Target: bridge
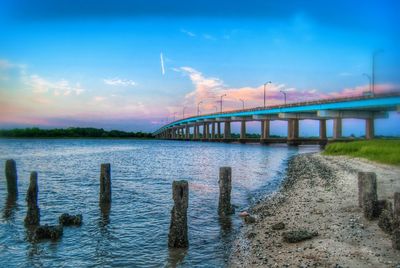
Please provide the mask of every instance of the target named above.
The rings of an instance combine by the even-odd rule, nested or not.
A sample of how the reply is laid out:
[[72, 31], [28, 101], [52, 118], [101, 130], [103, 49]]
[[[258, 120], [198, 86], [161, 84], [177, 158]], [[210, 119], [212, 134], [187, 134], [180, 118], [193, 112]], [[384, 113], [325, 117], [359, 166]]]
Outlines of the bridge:
[[[392, 93], [388, 94], [376, 94], [373, 96], [363, 96], [320, 100], [316, 101], [292, 103], [284, 105], [278, 105], [265, 107], [261, 107], [200, 115], [184, 118], [170, 123], [163, 126], [153, 133], [155, 137], [161, 139], [229, 142], [238, 141], [243, 143], [248, 142], [258, 142], [266, 144], [273, 143], [281, 143], [285, 142], [291, 145], [308, 144], [326, 144], [328, 140], [326, 132], [326, 120], [333, 120], [333, 138], [330, 140], [343, 140], [342, 133], [342, 119], [348, 118], [365, 120], [365, 138], [370, 139], [374, 138], [375, 129], [374, 126], [374, 120], [378, 118], [387, 118], [389, 111], [400, 111], [400, 93]], [[307, 138], [299, 136], [299, 120], [319, 120], [319, 138]], [[270, 136], [270, 122], [273, 120], [280, 120], [287, 121], [288, 129], [286, 138], [274, 138]], [[261, 121], [261, 134], [260, 139], [249, 139], [246, 135], [246, 123], [250, 121]], [[241, 122], [240, 135], [240, 139], [233, 138], [231, 132], [231, 122]]]

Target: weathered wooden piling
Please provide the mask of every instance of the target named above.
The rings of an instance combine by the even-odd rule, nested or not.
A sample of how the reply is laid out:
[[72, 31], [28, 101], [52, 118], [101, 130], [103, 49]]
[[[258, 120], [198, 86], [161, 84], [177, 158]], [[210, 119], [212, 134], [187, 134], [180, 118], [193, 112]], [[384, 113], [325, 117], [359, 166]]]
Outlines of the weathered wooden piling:
[[15, 160], [11, 159], [7, 160], [6, 161], [5, 168], [5, 172], [7, 184], [8, 195], [16, 196], [18, 194], [17, 181], [17, 173], [16, 164]]
[[363, 209], [364, 215], [367, 219], [371, 220], [377, 216], [377, 187], [376, 174], [372, 172], [359, 172], [358, 175], [359, 200], [359, 204]]
[[40, 221], [40, 210], [38, 206], [38, 187], [37, 183], [38, 177], [37, 172], [33, 171], [35, 172], [31, 172], [30, 179], [30, 184], [27, 193], [26, 199], [28, 208], [26, 217], [24, 221], [26, 225], [39, 225]]
[[394, 217], [393, 224], [392, 241], [392, 247], [395, 249], [400, 250], [400, 192], [395, 192], [394, 195], [394, 206], [393, 213]]
[[172, 248], [187, 248], [189, 245], [188, 238], [187, 215], [188, 202], [189, 198], [188, 186], [188, 182], [184, 180], [179, 181], [174, 181], [172, 185], [172, 196], [174, 201], [174, 205], [171, 212], [171, 220], [168, 239], [168, 246]]
[[394, 216], [396, 219], [400, 221], [400, 192], [395, 192], [394, 195], [394, 204], [393, 208]]
[[108, 163], [106, 164], [101, 164], [100, 184], [100, 192], [99, 201], [101, 206], [103, 205], [110, 204], [111, 202], [111, 171], [110, 164]]
[[219, 178], [219, 186], [220, 192], [219, 199], [218, 212], [221, 216], [233, 214], [234, 213], [234, 209], [231, 204], [231, 192], [232, 186], [231, 171], [231, 167], [220, 167]]

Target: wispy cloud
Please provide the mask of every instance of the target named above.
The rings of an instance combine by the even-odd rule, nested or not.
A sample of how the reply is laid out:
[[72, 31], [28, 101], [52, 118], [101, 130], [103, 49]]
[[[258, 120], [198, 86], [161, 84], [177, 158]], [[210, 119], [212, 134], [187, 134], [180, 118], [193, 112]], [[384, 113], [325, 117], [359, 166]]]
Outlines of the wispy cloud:
[[67, 96], [72, 94], [79, 95], [85, 91], [78, 82], [71, 86], [70, 82], [64, 79], [57, 81], [51, 81], [44, 78], [38, 75], [31, 75], [24, 78], [25, 84], [29, 85], [33, 90], [34, 93], [43, 93], [52, 92], [56, 96]]
[[160, 61], [161, 67], [162, 75], [165, 75], [165, 71], [164, 64], [163, 54], [161, 52], [160, 55]]
[[343, 72], [339, 73], [339, 76], [353, 76], [353, 74], [349, 72]]
[[134, 81], [129, 79], [113, 78], [108, 78], [110, 79], [103, 79], [103, 82], [108, 85], [113, 86], [124, 86], [122, 87], [131, 86], [135, 86], [138, 84]]
[[196, 34], [190, 31], [183, 29], [180, 30], [180, 31], [185, 34], [191, 37], [196, 37]]

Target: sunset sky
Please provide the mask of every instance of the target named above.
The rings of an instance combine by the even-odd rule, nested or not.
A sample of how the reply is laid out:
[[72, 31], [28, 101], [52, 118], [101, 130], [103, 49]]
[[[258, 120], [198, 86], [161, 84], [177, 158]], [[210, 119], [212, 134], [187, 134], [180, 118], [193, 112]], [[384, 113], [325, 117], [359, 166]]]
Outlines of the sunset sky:
[[[241, 108], [243, 98], [246, 107], [261, 106], [263, 102], [263, 83], [273, 81], [267, 88], [267, 105], [284, 102], [280, 90], [287, 90], [289, 102], [352, 95], [359, 95], [369, 87], [367, 77], [363, 73], [371, 75], [371, 56], [374, 50], [382, 50], [376, 57], [376, 91], [400, 91], [400, 5], [398, 1], [261, 1], [142, 1], [115, 0], [111, 1], [37, 0], [2, 0], [0, 7], [0, 127], [4, 128], [29, 126], [50, 127], [86, 126], [137, 131], [153, 131], [174, 117], [182, 117], [183, 106], [187, 116], [196, 113], [198, 102], [202, 100], [201, 113], [214, 112], [220, 95], [227, 94], [224, 103], [224, 110]], [[378, 122], [378, 134], [400, 135], [400, 115], [394, 112], [390, 114], [390, 119]], [[348, 127], [347, 133], [363, 134], [363, 123], [357, 121]]]

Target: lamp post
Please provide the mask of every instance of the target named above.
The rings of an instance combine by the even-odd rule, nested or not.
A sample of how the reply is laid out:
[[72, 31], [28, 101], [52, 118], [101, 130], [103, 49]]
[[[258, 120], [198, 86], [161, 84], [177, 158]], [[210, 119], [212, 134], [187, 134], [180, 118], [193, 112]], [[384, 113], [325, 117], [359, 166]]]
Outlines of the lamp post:
[[282, 90], [279, 91], [284, 95], [284, 103], [286, 106], [286, 95], [287, 93]]
[[243, 99], [239, 99], [242, 103], [242, 110], [244, 110], [244, 100]]
[[225, 95], [221, 95], [220, 98], [220, 111], [222, 114], [222, 105], [223, 97], [224, 97], [228, 94], [223, 94]]
[[186, 107], [184, 105], [182, 113], [182, 120], [185, 116], [185, 111]]
[[265, 83], [264, 84], [264, 109], [266, 106], [266, 86], [267, 84], [271, 84], [273, 82], [269, 81]]
[[199, 108], [201, 103], [202, 105], [203, 101], [200, 101], [197, 106], [197, 115], [201, 114], [200, 113], [200, 112]]
[[215, 113], [217, 113], [217, 106], [215, 105], [212, 107], [215, 109]]
[[382, 50], [377, 50], [373, 52], [372, 57], [372, 95], [374, 95], [375, 91], [375, 62], [376, 56], [380, 53], [384, 51]]
[[372, 93], [372, 86], [371, 88], [372, 81], [371, 76], [365, 73], [361, 74], [366, 77], [367, 77], [367, 78], [369, 81], [369, 91], [371, 95]]

